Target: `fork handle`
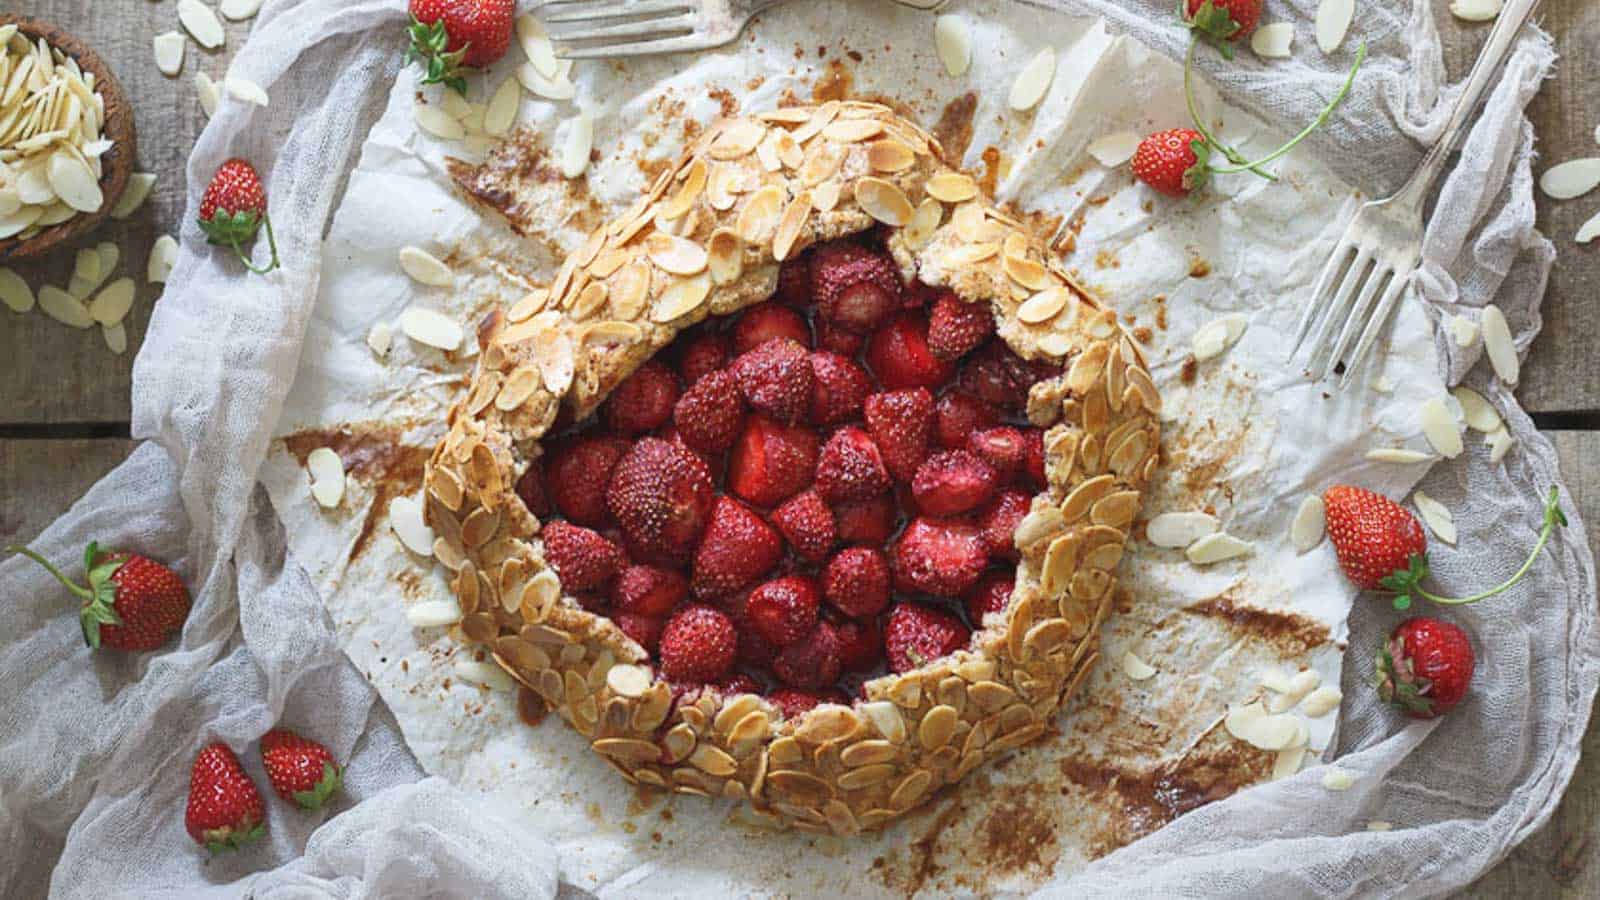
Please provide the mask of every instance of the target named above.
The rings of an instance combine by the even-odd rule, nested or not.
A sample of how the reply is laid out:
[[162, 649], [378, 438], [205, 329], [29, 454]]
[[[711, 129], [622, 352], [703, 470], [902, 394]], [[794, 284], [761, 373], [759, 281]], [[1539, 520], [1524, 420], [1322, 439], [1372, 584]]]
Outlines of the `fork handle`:
[[914, 9], [926, 11], [935, 11], [947, 4], [950, 0], [892, 0], [896, 4]]
[[1507, 0], [1498, 17], [1466, 81], [1445, 128], [1400, 192], [1420, 208], [1459, 137], [1467, 130], [1478, 104], [1496, 78], [1519, 33], [1539, 4], [1539, 0]]

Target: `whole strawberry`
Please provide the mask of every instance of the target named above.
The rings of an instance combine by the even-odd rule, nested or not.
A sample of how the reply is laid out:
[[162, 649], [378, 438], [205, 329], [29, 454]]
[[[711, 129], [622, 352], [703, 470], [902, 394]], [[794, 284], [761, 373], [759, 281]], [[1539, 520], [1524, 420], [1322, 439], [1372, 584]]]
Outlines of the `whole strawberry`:
[[483, 68], [504, 57], [510, 42], [515, 12], [514, 0], [409, 0], [411, 23], [408, 28], [411, 44], [407, 52], [407, 62], [414, 58], [421, 59], [426, 70], [423, 84], [442, 83], [465, 95], [466, 83], [460, 69], [464, 67]]
[[1229, 43], [1239, 41], [1251, 34], [1258, 24], [1262, 10], [1262, 0], [1186, 0], [1184, 20], [1185, 24], [1203, 39], [1217, 47], [1225, 57], [1231, 59], [1233, 51]]
[[1425, 617], [1413, 617], [1399, 623], [1375, 657], [1375, 671], [1380, 698], [1413, 718], [1431, 719], [1450, 711], [1462, 700], [1469, 688], [1475, 665], [1474, 654], [1470, 641], [1462, 629], [1451, 623]]
[[146, 557], [134, 554], [102, 552], [97, 543], [90, 543], [85, 551], [84, 562], [88, 578], [88, 587], [73, 582], [51, 563], [27, 547], [5, 547], [8, 552], [21, 553], [43, 566], [83, 602], [80, 618], [83, 635], [88, 646], [138, 652], [159, 648], [182, 627], [190, 607], [190, 596], [184, 584], [171, 569]]
[[185, 818], [186, 829], [194, 840], [214, 853], [236, 849], [265, 833], [265, 809], [262, 797], [230, 748], [220, 741], [204, 747], [194, 761]]
[[1326, 530], [1345, 576], [1361, 590], [1385, 589], [1394, 593], [1395, 609], [1409, 608], [1413, 594], [1444, 605], [1460, 605], [1478, 601], [1506, 591], [1526, 574], [1536, 556], [1542, 551], [1555, 527], [1566, 525], [1566, 519], [1559, 506], [1557, 488], [1551, 487], [1544, 509], [1542, 530], [1532, 551], [1523, 566], [1500, 585], [1467, 597], [1451, 598], [1438, 596], [1421, 587], [1421, 581], [1429, 574], [1426, 534], [1411, 512], [1386, 497], [1367, 489], [1337, 484], [1324, 492]]
[[342, 784], [342, 770], [328, 750], [320, 744], [284, 728], [274, 728], [261, 738], [260, 747], [263, 764], [271, 784], [279, 796], [306, 809], [318, 809]]
[[1132, 171], [1135, 177], [1160, 193], [1175, 197], [1185, 197], [1205, 183], [1209, 174], [1207, 163], [1210, 154], [1206, 140], [1198, 131], [1188, 128], [1176, 128], [1150, 134], [1140, 142], [1132, 159]]
[[[246, 267], [260, 275], [279, 267], [278, 253], [267, 207], [266, 197], [259, 174], [249, 162], [239, 158], [232, 158], [223, 163], [214, 175], [201, 201], [199, 209], [199, 225], [211, 244], [232, 247]], [[264, 224], [271, 252], [271, 264], [264, 268], [255, 267], [243, 245], [253, 240]]]

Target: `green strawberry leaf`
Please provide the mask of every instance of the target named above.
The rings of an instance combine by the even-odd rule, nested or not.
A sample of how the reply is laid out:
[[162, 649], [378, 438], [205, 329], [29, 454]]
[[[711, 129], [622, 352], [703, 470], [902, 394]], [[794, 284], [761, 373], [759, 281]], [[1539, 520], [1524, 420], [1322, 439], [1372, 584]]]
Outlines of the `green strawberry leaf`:
[[1210, 145], [1203, 139], [1190, 141], [1190, 147], [1196, 158], [1196, 162], [1183, 173], [1182, 180], [1183, 186], [1191, 192], [1198, 190], [1208, 183], [1211, 170], [1209, 164], [1211, 153]]
[[1214, 4], [1213, 0], [1205, 0], [1192, 17], [1185, 15], [1187, 4], [1180, 0], [1179, 7], [1180, 15], [1186, 26], [1217, 49], [1228, 60], [1234, 59], [1234, 50], [1230, 41], [1239, 31], [1242, 26], [1233, 19], [1229, 11]]
[[323, 768], [323, 775], [312, 790], [295, 792], [292, 797], [300, 807], [307, 809], [319, 809], [330, 796], [340, 788], [342, 781], [342, 771], [331, 763], [325, 762]]

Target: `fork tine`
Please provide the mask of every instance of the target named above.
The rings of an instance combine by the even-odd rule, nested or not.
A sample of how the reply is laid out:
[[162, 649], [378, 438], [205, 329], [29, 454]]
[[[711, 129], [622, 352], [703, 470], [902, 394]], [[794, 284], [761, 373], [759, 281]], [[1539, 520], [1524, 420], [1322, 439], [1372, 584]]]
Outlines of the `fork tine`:
[[620, 39], [647, 38], [658, 36], [663, 38], [693, 31], [696, 17], [692, 14], [660, 18], [654, 18], [618, 24], [606, 25], [560, 32], [552, 32], [550, 36], [552, 40], [565, 43], [584, 41], [614, 41]]
[[1346, 364], [1346, 369], [1337, 387], [1342, 391], [1352, 381], [1355, 373], [1363, 361], [1391, 316], [1415, 269], [1413, 265], [1402, 271], [1397, 269], [1374, 314], [1370, 319], [1351, 357]]
[[1334, 296], [1328, 305], [1326, 314], [1319, 322], [1309, 343], [1310, 351], [1307, 363], [1309, 368], [1316, 371], [1332, 336], [1347, 320], [1356, 291], [1363, 283], [1373, 258], [1371, 250], [1365, 246], [1358, 246], [1356, 256], [1341, 280]]
[[1393, 267], [1382, 260], [1376, 260], [1372, 270], [1365, 280], [1346, 320], [1320, 370], [1315, 373], [1313, 378], [1320, 381], [1335, 367], [1345, 351], [1367, 323], [1369, 310], [1380, 293], [1380, 288], [1386, 287], [1394, 271]]
[[[627, 16], [638, 16], [690, 12], [694, 9], [693, 5], [681, 0], [609, 0], [557, 0], [540, 8], [541, 14], [539, 18], [547, 25], [558, 23]], [[553, 10], [546, 14], [543, 10]]]
[[687, 34], [679, 37], [645, 40], [631, 43], [614, 45], [599, 44], [577, 48], [557, 47], [557, 57], [567, 59], [584, 59], [622, 57], [676, 52], [701, 49], [708, 44], [704, 39], [694, 34]]
[[1333, 280], [1341, 270], [1351, 251], [1355, 249], [1353, 244], [1343, 237], [1324, 266], [1308, 299], [1297, 328], [1293, 344], [1286, 358], [1292, 360], [1301, 347], [1314, 322], [1318, 320], [1317, 313], [1325, 308], [1321, 298], [1333, 287]]

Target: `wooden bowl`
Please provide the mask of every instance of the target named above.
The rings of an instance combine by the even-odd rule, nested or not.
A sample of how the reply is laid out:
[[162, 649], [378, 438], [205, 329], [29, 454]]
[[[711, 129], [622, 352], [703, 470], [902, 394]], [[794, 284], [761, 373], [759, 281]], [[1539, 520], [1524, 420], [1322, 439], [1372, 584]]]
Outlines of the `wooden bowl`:
[[105, 110], [101, 135], [115, 143], [102, 157], [102, 174], [98, 182], [105, 198], [99, 210], [92, 213], [80, 213], [25, 240], [11, 238], [0, 240], [0, 262], [36, 256], [77, 241], [100, 225], [121, 196], [132, 173], [136, 154], [136, 130], [133, 112], [122, 87], [106, 62], [83, 42], [55, 25], [16, 15], [0, 14], [0, 25], [16, 24], [21, 32], [36, 41], [41, 38], [76, 61], [80, 69], [95, 75], [95, 91], [105, 99]]

